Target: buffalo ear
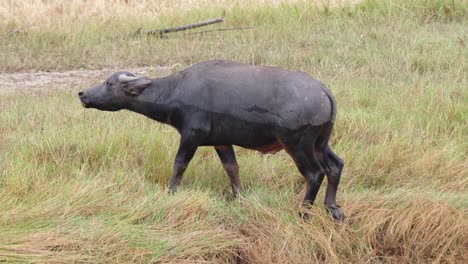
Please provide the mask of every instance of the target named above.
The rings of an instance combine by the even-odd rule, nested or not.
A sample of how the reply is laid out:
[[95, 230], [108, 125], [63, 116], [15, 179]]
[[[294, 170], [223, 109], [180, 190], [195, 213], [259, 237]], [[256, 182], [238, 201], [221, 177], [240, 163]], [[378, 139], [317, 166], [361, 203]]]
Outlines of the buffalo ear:
[[124, 88], [125, 92], [130, 94], [131, 95], [138, 95], [140, 94], [147, 88], [152, 84], [151, 80], [145, 77], [142, 77], [135, 80], [125, 82]]

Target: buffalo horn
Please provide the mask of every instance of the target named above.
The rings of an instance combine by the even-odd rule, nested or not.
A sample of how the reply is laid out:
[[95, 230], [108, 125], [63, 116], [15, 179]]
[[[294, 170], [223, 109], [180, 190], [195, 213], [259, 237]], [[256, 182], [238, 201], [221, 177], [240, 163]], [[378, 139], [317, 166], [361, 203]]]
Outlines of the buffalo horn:
[[119, 83], [120, 82], [126, 82], [133, 81], [138, 79], [138, 77], [129, 76], [124, 74], [122, 74], [118, 76]]

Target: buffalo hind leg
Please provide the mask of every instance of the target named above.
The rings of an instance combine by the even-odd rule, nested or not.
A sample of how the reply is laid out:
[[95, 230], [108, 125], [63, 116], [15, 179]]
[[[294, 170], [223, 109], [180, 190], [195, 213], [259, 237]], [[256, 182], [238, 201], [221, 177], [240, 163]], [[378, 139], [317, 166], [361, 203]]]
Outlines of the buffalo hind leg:
[[328, 145], [327, 145], [325, 149], [325, 155], [327, 155], [327, 159], [325, 159], [326, 164], [328, 168], [326, 169], [328, 185], [327, 186], [325, 200], [325, 205], [327, 209], [332, 215], [336, 219], [342, 222], [344, 218], [344, 214], [340, 207], [336, 201], [336, 196], [339, 183], [344, 164], [343, 160], [334, 153]]
[[328, 182], [327, 187], [325, 199], [325, 205], [327, 209], [332, 215], [336, 220], [341, 221], [345, 218], [343, 212], [337, 204], [336, 201], [336, 195], [341, 174], [344, 164], [343, 160], [336, 155], [331, 149], [329, 145], [329, 139], [332, 132], [333, 127], [333, 123], [328, 123], [323, 125], [321, 129], [313, 151], [324, 169], [326, 173]]
[[234, 150], [232, 145], [226, 145], [224, 146], [215, 146], [215, 149], [230, 179], [231, 183], [232, 191], [235, 198], [242, 192], [243, 188], [240, 179], [239, 174], [239, 170]]
[[[292, 144], [285, 141], [280, 141], [284, 148], [293, 159], [300, 173], [302, 174], [306, 181], [306, 190], [303, 202], [303, 207], [310, 208], [313, 204], [325, 175], [325, 172], [314, 154], [313, 155], [309, 155], [307, 150], [307, 146], [312, 146], [315, 144], [304, 144], [304, 142], [299, 142], [299, 144]], [[308, 219], [308, 214], [301, 211], [301, 215], [304, 219]]]

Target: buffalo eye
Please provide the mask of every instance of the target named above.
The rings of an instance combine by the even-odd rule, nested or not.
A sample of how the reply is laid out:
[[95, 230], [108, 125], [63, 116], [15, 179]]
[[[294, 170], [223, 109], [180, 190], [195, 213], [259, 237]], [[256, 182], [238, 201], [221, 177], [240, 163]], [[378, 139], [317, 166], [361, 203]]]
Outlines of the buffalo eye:
[[108, 87], [112, 85], [109, 81], [105, 81], [105, 86], [109, 86]]

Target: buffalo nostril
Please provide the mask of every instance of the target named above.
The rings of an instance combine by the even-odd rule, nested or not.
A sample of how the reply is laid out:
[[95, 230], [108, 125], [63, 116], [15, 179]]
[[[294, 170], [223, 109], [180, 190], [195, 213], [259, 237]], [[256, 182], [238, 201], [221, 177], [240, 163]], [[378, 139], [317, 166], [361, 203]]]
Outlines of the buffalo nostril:
[[85, 93], [82, 91], [81, 91], [77, 94], [80, 96], [81, 96]]

